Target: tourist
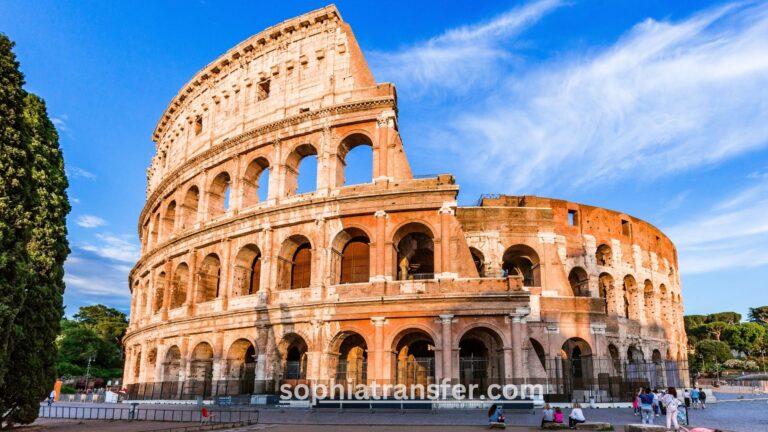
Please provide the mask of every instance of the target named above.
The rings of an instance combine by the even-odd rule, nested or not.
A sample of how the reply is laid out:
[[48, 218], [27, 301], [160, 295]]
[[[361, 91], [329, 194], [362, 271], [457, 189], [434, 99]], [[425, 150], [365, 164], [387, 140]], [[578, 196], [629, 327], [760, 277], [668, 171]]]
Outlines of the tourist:
[[543, 408], [542, 414], [541, 427], [543, 429], [545, 424], [548, 423], [554, 423], [554, 415], [555, 413], [548, 403], [546, 403]]
[[[640, 409], [639, 398], [636, 394], [633, 398], [632, 402], [633, 414], [637, 416], [638, 415], [640, 414]], [[639, 392], [642, 392], [642, 387]]]
[[666, 394], [661, 398], [662, 406], [666, 408], [666, 427], [669, 431], [674, 424], [674, 430], [679, 431], [679, 425], [677, 417], [678, 413], [678, 407], [680, 403], [679, 399], [677, 397], [677, 393], [675, 387], [668, 387]]
[[702, 410], [706, 408], [705, 402], [706, 404], [706, 398], [707, 396], [703, 389], [704, 388], [699, 388], [699, 399]]
[[689, 390], [688, 389], [684, 389], [683, 396], [683, 400], [686, 408], [690, 408], [691, 402], [691, 394]]
[[699, 401], [699, 392], [698, 388], [693, 387], [690, 393], [691, 395], [692, 405], [694, 409], [698, 409]]
[[640, 402], [641, 410], [642, 424], [653, 424], [653, 404], [654, 398], [651, 392], [651, 388], [646, 388], [638, 394], [638, 398]]
[[576, 424], [586, 422], [583, 412], [579, 403], [574, 403], [571, 412], [569, 416], [569, 426], [571, 429], [575, 429]]
[[554, 422], [560, 424], [564, 422], [563, 416], [564, 417], [562, 410], [560, 407], [556, 407], [554, 411]]
[[492, 427], [494, 424], [505, 423], [505, 419], [503, 415], [503, 410], [501, 405], [493, 404], [488, 411], [489, 421]]
[[55, 402], [56, 394], [56, 392], [54, 388], [49, 395], [47, 403], [49, 407]]
[[653, 405], [652, 403], [653, 409], [654, 414], [657, 418], [660, 414], [660, 393], [658, 389], [655, 389], [652, 394], [653, 396]]

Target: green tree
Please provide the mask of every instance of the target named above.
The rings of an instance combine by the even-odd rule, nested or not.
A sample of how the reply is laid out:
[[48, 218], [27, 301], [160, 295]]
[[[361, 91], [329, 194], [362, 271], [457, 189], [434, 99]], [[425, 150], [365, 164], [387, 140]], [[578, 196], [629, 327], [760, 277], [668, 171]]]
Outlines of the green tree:
[[732, 326], [724, 322], [717, 321], [705, 324], [701, 327], [707, 336], [711, 339], [718, 341], [720, 341], [724, 331]]
[[765, 337], [766, 331], [765, 327], [759, 324], [751, 322], [747, 322], [732, 326], [726, 329], [723, 333], [723, 340], [733, 349], [749, 354], [760, 350]]
[[80, 323], [90, 328], [105, 341], [110, 341], [119, 347], [128, 325], [128, 321], [126, 315], [118, 310], [100, 304], [98, 305], [81, 307], [78, 312], [73, 318]]
[[704, 363], [711, 363], [716, 360], [718, 363], [722, 363], [732, 358], [732, 355], [729, 346], [724, 342], [713, 340], [705, 340], [698, 342], [695, 346], [695, 351], [694, 356], [697, 361], [703, 359]]
[[683, 317], [684, 319], [684, 326], [686, 330], [692, 329], [702, 325], [706, 323], [707, 316], [703, 315], [687, 315]]
[[29, 258], [25, 249], [31, 235], [30, 224], [30, 187], [31, 183], [30, 152], [27, 144], [23, 138], [24, 79], [12, 49], [14, 45], [5, 35], [0, 34], [0, 386], [2, 386], [9, 366], [9, 344], [15, 331], [13, 324], [24, 298], [24, 293], [30, 279]]
[[764, 324], [768, 324], [768, 306], [760, 306], [762, 307], [750, 308], [749, 311], [749, 321]]
[[[42, 99], [22, 91], [23, 79], [12, 51], [13, 44], [4, 36], [0, 35], [0, 141], [0, 238], [2, 248], [0, 252], [0, 291], [3, 295], [0, 305], [1, 340], [0, 363], [0, 426], [9, 427], [19, 423], [31, 423], [37, 418], [40, 401], [48, 394], [56, 377], [56, 339], [63, 310], [63, 264], [69, 252], [66, 236], [66, 217], [70, 209], [66, 193], [67, 182], [55, 127], [49, 119]], [[5, 233], [14, 235], [9, 226], [25, 229], [23, 234], [16, 235], [14, 244], [6, 243]], [[9, 275], [15, 278], [16, 285], [7, 285]], [[11, 115], [15, 123], [9, 123], [4, 115]], [[13, 319], [8, 323], [9, 311], [13, 311]], [[20, 95], [21, 101], [20, 109], [16, 104]], [[10, 306], [5, 302], [10, 298], [13, 302]], [[16, 196], [6, 196], [9, 191]]]
[[741, 314], [734, 312], [718, 312], [720, 313], [711, 314], [707, 316], [707, 323], [719, 322], [723, 322], [730, 325], [736, 324], [740, 322], [742, 317]]

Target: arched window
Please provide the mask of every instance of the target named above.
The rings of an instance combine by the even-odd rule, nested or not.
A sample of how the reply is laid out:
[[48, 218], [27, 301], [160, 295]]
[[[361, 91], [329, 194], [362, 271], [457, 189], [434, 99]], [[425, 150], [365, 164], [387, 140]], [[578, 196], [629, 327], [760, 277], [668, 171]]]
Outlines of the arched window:
[[283, 378], [288, 380], [306, 379], [307, 361], [307, 357], [308, 347], [306, 341], [300, 336], [296, 334], [289, 334], [284, 337], [278, 346], [279, 351], [283, 361]]
[[258, 247], [253, 244], [249, 244], [240, 249], [235, 259], [234, 274], [234, 281], [232, 289], [232, 297], [254, 294], [259, 291], [260, 286], [261, 268], [262, 256]]
[[242, 188], [242, 198], [243, 208], [268, 199], [269, 173], [269, 162], [264, 157], [259, 157], [250, 163], [247, 168], [243, 177]]
[[172, 201], [168, 204], [163, 220], [163, 236], [167, 238], [173, 234], [175, 230], [176, 208], [176, 201]]
[[181, 263], [177, 267], [173, 277], [171, 296], [171, 303], [170, 308], [173, 309], [180, 307], [186, 302], [187, 294], [187, 289], [189, 278], [189, 268], [186, 263]]
[[645, 280], [644, 282], [643, 297], [644, 301], [643, 305], [646, 322], [651, 323], [657, 320], [656, 305], [658, 300], [653, 286], [651, 280]]
[[434, 243], [432, 233], [427, 227], [419, 223], [409, 223], [400, 228], [396, 234], [393, 243], [397, 245], [396, 248], [397, 257], [396, 262], [396, 274], [398, 280], [429, 279], [434, 278], [435, 269], [434, 266]]
[[227, 172], [221, 172], [215, 177], [210, 186], [209, 190], [208, 213], [211, 218], [222, 214], [229, 208], [230, 200], [230, 190], [231, 178]]
[[589, 278], [587, 272], [583, 268], [579, 267], [574, 267], [570, 272], [568, 277], [571, 289], [574, 296], [581, 297], [590, 297], [589, 286]]
[[291, 289], [296, 289], [309, 287], [311, 282], [311, 262], [312, 258], [311, 247], [309, 243], [305, 243], [298, 247], [293, 257], [291, 271]]
[[339, 187], [346, 185], [369, 183], [372, 181], [373, 159], [372, 144], [370, 139], [365, 135], [358, 132], [347, 137], [341, 142], [337, 151], [338, 163], [336, 186]]
[[503, 260], [502, 269], [507, 276], [516, 276], [523, 278], [523, 285], [528, 287], [535, 286], [540, 286], [540, 267], [538, 254], [530, 247], [522, 244], [513, 246], [507, 249], [503, 256]]
[[156, 248], [159, 243], [160, 239], [159, 230], [160, 232], [160, 216], [159, 212], [154, 214], [153, 218], [153, 222], [151, 226], [152, 231], [151, 232], [151, 247]]
[[479, 278], [485, 277], [485, 259], [483, 253], [479, 250], [473, 247], [470, 247], [470, 251], [473, 261], [475, 267], [478, 273]]
[[196, 223], [199, 203], [199, 189], [195, 186], [191, 186], [188, 190], [185, 197], [182, 208], [182, 221], [181, 228], [191, 228]]
[[633, 276], [627, 275], [624, 279], [623, 291], [624, 297], [624, 317], [630, 319], [639, 320], [639, 312], [637, 290], [637, 285]]
[[201, 266], [197, 302], [200, 303], [211, 301], [218, 297], [220, 286], [221, 269], [220, 260], [216, 254], [209, 254], [203, 261]]
[[261, 261], [262, 263], [261, 255], [257, 255], [257, 256], [253, 258], [250, 268], [250, 273], [249, 294], [254, 294], [258, 292], [260, 288], [261, 268]]
[[612, 251], [610, 247], [606, 244], [602, 244], [597, 248], [596, 255], [596, 259], [597, 265], [604, 266], [611, 266], [612, 262]]
[[288, 157], [286, 161], [285, 191], [288, 196], [296, 194], [311, 192], [317, 189], [317, 150], [312, 146], [308, 144], [304, 144], [297, 147]]
[[610, 274], [606, 273], [602, 273], [599, 277], [599, 294], [601, 298], [604, 302], [606, 314], [613, 313], [615, 308], [614, 293], [614, 282], [613, 278]]
[[165, 292], [166, 278], [166, 272], [161, 272], [155, 282], [155, 295], [153, 305], [153, 312], [156, 313], [160, 312], [163, 306], [164, 296]]
[[341, 264], [341, 269], [340, 284], [353, 283], [368, 282], [369, 278], [369, 242], [367, 237], [362, 236], [354, 238], [347, 243], [342, 251]]

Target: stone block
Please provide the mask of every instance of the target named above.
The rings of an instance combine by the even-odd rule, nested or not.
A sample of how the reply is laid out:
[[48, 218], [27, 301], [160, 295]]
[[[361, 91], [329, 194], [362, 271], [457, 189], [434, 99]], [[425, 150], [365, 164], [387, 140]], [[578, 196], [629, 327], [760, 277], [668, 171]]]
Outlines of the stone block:
[[625, 432], [666, 432], [666, 427], [658, 425], [638, 424], [630, 424], [624, 426]]

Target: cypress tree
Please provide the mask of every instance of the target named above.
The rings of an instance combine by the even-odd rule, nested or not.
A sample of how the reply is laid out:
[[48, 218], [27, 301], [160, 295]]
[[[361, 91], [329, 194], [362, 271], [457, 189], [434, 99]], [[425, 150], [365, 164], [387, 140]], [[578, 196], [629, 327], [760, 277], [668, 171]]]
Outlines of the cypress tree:
[[0, 406], [6, 409], [13, 408], [5, 418], [7, 424], [32, 422], [37, 418], [40, 402], [49, 393], [56, 378], [57, 349], [55, 342], [60, 330], [60, 321], [63, 315], [64, 270], [63, 265], [69, 251], [67, 238], [66, 217], [70, 209], [66, 191], [68, 184], [64, 171], [64, 161], [59, 145], [56, 129], [48, 117], [44, 102], [35, 95], [29, 94], [25, 97], [24, 121], [25, 125], [24, 135], [32, 154], [31, 168], [33, 191], [32, 221], [31, 238], [27, 246], [32, 272], [31, 281], [15, 322], [15, 332], [9, 345], [11, 365], [24, 365], [20, 372], [6, 374], [5, 384], [0, 387]]
[[24, 293], [30, 278], [29, 259], [26, 249], [31, 234], [30, 225], [31, 177], [29, 148], [23, 138], [24, 79], [12, 50], [13, 44], [5, 35], [0, 34], [0, 388], [3, 384], [9, 367], [9, 344], [14, 332], [13, 324], [24, 298]]

